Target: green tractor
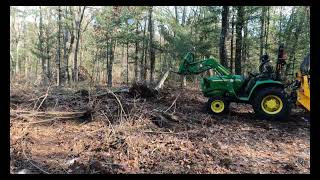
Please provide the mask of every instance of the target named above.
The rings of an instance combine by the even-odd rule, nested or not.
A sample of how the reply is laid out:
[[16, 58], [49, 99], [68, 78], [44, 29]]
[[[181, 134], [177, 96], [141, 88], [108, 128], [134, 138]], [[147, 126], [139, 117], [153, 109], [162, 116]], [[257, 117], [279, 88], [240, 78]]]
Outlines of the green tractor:
[[284, 64], [282, 59], [278, 57], [277, 68], [274, 78], [259, 78], [258, 74], [255, 75], [250, 73], [249, 77], [245, 78], [243, 76], [231, 74], [229, 70], [217, 62], [217, 60], [213, 58], [205, 59], [206, 60], [196, 61], [193, 53], [189, 52], [184, 58], [182, 63], [179, 68], [178, 74], [183, 75], [192, 75], [201, 73], [211, 69], [216, 72], [215, 76], [201, 78], [201, 89], [205, 97], [209, 98], [207, 105], [207, 107], [212, 114], [219, 114], [227, 112], [231, 102], [244, 103], [251, 104], [255, 112], [260, 118], [272, 120], [282, 120], [287, 118], [290, 113], [291, 106], [290, 100], [284, 90], [284, 86], [279, 77], [277, 77], [281, 68]]

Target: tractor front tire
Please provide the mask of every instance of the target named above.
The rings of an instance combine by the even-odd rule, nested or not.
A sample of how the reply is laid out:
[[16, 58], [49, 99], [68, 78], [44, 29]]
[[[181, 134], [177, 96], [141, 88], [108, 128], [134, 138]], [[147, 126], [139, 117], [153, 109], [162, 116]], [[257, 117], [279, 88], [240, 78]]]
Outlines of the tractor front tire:
[[272, 87], [274, 88], [268, 88], [262, 89], [257, 92], [253, 98], [252, 105], [255, 112], [258, 117], [263, 119], [272, 120], [283, 120], [287, 119], [290, 113], [290, 105], [284, 91], [282, 90], [284, 89]]
[[213, 97], [209, 98], [209, 99], [207, 103], [207, 110], [212, 114], [221, 114], [225, 113], [229, 111], [229, 108], [230, 102], [228, 102], [225, 98], [218, 96]]

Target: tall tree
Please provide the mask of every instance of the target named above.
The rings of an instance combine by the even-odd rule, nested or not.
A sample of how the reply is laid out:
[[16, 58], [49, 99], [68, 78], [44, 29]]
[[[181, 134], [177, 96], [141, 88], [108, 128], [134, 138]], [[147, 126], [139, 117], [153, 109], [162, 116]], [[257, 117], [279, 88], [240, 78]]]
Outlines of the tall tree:
[[182, 16], [182, 20], [181, 25], [184, 26], [185, 25], [186, 15], [186, 6], [183, 6]]
[[241, 75], [241, 62], [242, 42], [242, 33], [244, 21], [244, 7], [242, 6], [237, 6], [237, 14], [236, 31], [236, 46], [235, 63], [235, 74]]
[[138, 39], [139, 31], [139, 23], [138, 19], [136, 19], [136, 23], [135, 36], [136, 36], [135, 41], [135, 49], [134, 64], [134, 68], [135, 76], [134, 74], [135, 81], [138, 81], [139, 79], [138, 70], [139, 68], [138, 63], [139, 43]]
[[283, 24], [282, 21], [283, 21], [282, 8], [284, 7], [280, 6], [280, 10], [279, 14], [280, 12], [279, 19], [279, 26], [278, 39], [278, 43], [279, 45], [282, 41], [282, 28], [283, 30], [282, 26]]
[[154, 35], [153, 20], [152, 16], [153, 12], [153, 6], [150, 6], [149, 9], [149, 40], [149, 49], [150, 57], [149, 55], [150, 61], [150, 83], [153, 83], [154, 81], [154, 76], [155, 62], [155, 58], [154, 41], [153, 43]]
[[39, 18], [39, 42], [40, 56], [42, 64], [42, 79], [44, 84], [47, 84], [46, 77], [45, 60], [46, 60], [43, 54], [42, 55], [43, 51], [43, 19], [41, 6], [39, 6], [40, 17]]
[[243, 32], [242, 49], [242, 68], [241, 68], [243, 73], [244, 73], [246, 69], [245, 66], [246, 68], [246, 63], [248, 56], [249, 43], [248, 42], [248, 16], [247, 18], [248, 14], [247, 11], [251, 10], [249, 9], [245, 7], [244, 6], [243, 19], [244, 17], [243, 24], [244, 22], [243, 26], [243, 30], [244, 34]]
[[[186, 6], [184, 6], [183, 9], [182, 17], [182, 21], [181, 24], [183, 28], [185, 26], [186, 12]], [[186, 75], [183, 75], [182, 77], [181, 88], [183, 88], [187, 86], [187, 84]]]
[[[109, 34], [110, 32], [110, 37], [109, 52], [110, 58], [108, 62], [108, 79], [107, 83], [108, 87], [112, 87], [113, 83], [113, 76], [112, 76], [114, 60], [114, 54], [117, 44], [116, 35], [117, 31], [117, 27], [118, 27], [120, 23], [120, 19], [121, 7], [115, 6], [113, 6], [112, 9], [112, 14], [111, 23], [113, 26], [114, 27], [110, 29]], [[105, 17], [106, 19], [109, 17]]]
[[[129, 39], [127, 36], [126, 40], [126, 71], [127, 81], [127, 85], [129, 85]], [[128, 33], [129, 30], [128, 23], [126, 23], [127, 25], [126, 29], [127, 27], [127, 34], [128, 36], [129, 31]]]
[[265, 20], [266, 12], [266, 8], [264, 5], [261, 9], [260, 22], [261, 26], [260, 27], [260, 58], [263, 54], [264, 46], [265, 28]]
[[146, 77], [147, 71], [146, 67], [147, 67], [145, 62], [146, 56], [146, 51], [147, 47], [146, 42], [146, 34], [147, 20], [145, 17], [144, 19], [143, 35], [142, 40], [142, 53], [140, 63], [140, 73], [141, 77], [139, 78], [143, 81], [146, 81]]
[[267, 11], [266, 15], [267, 13], [266, 17], [267, 15], [266, 19], [267, 17], [266, 21], [265, 34], [265, 50], [267, 53], [268, 49], [268, 38], [269, 32], [270, 18], [270, 6], [267, 7]]
[[78, 14], [75, 20], [76, 32], [76, 43], [74, 55], [73, 73], [73, 79], [76, 83], [78, 80], [78, 57], [79, 43], [81, 36], [81, 24], [83, 19], [84, 13], [86, 7], [85, 5], [82, 9], [80, 5], [78, 8]]
[[[234, 50], [233, 45], [234, 47], [234, 24], [235, 26], [234, 17], [234, 13], [233, 14], [232, 12], [232, 16], [231, 25], [232, 26], [231, 30], [232, 28], [231, 33], [231, 38], [230, 47], [231, 45], [230, 50], [230, 57], [231, 55], [230, 60], [230, 71], [233, 72], [234, 62], [233, 54]], [[232, 7], [233, 13], [234, 11], [234, 7], [233, 9]]]
[[[74, 20], [75, 18], [72, 5], [69, 7], [65, 7], [65, 12], [63, 13], [64, 17], [63, 26], [64, 26], [63, 31], [63, 61], [65, 64], [66, 65], [62, 66], [62, 72], [61, 70], [62, 79], [65, 83], [69, 83], [70, 81], [69, 65], [69, 61], [70, 55], [73, 49], [74, 39], [75, 41], [74, 28]], [[66, 45], [69, 43], [69, 46]]]
[[62, 7], [58, 6], [58, 31], [57, 35], [58, 43], [57, 58], [57, 85], [60, 86], [61, 84], [60, 75], [61, 77], [60, 70], [61, 54], [61, 45], [60, 41], [61, 37], [60, 38], [61, 34], [61, 8]]
[[229, 10], [229, 6], [223, 6], [222, 17], [221, 23], [222, 23], [221, 29], [220, 42], [220, 61], [222, 65], [226, 67], [228, 66], [227, 59], [226, 38], [227, 39], [228, 26], [229, 22], [228, 23]]

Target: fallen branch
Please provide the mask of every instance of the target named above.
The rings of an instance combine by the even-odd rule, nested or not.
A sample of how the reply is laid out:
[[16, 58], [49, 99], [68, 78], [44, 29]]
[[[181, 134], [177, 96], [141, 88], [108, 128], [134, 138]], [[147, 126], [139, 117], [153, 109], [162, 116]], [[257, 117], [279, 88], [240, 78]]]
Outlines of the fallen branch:
[[47, 98], [49, 90], [51, 86], [49, 85], [46, 92], [45, 96], [38, 107], [37, 110], [39, 110], [46, 98]]
[[[113, 95], [116, 99], [121, 109], [120, 113], [121, 112], [120, 114], [121, 118], [121, 123], [122, 121], [122, 112], [127, 116], [124, 110], [120, 100], [119, 99], [111, 90], [108, 90], [109, 93]], [[128, 118], [127, 119], [128, 121]]]
[[163, 112], [166, 112], [171, 109], [176, 102], [178, 98], [180, 95], [180, 93], [175, 99], [169, 108]]
[[142, 131], [145, 133], [151, 133], [164, 134], [177, 134], [178, 135], [182, 133], [167, 132], [163, 132], [159, 131], [160, 132], [154, 131]]
[[101, 109], [101, 112], [106, 118], [108, 122], [110, 127], [111, 127], [112, 131], [115, 132], [115, 131], [109, 119], [103, 111]]
[[13, 113], [22, 113], [26, 114], [39, 115], [73, 115], [82, 114], [86, 113], [86, 111], [72, 112], [55, 111], [49, 111], [45, 112], [39, 111], [34, 111], [18, 110], [10, 110], [10, 114]]
[[162, 87], [170, 72], [170, 70], [167, 70], [166, 72], [161, 79], [157, 85], [154, 89], [158, 91], [158, 90], [162, 88]]
[[34, 124], [48, 122], [56, 120], [60, 120], [69, 119], [78, 118], [76, 117], [55, 117], [53, 118], [44, 120], [31, 122], [17, 123], [18, 124]]
[[[21, 124], [34, 124], [48, 122], [56, 120], [69, 119], [81, 118], [82, 117], [87, 113], [86, 111], [80, 112], [60, 112], [56, 111], [48, 112], [28, 111], [20, 110], [10, 110], [10, 116], [16, 116], [27, 120], [29, 122], [18, 123]], [[39, 121], [34, 121], [31, 119], [35, 117], [47, 118], [51, 118]], [[20, 113], [22, 114], [19, 114]]]

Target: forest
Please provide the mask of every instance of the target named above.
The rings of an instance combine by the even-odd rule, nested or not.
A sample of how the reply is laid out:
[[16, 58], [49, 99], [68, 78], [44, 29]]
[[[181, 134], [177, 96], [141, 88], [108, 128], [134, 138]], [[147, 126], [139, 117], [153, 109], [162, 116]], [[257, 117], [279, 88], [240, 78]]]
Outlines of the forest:
[[95, 84], [106, 84], [111, 88], [113, 81], [128, 83], [139, 80], [152, 82], [168, 68], [179, 64], [184, 55], [195, 48], [197, 57], [204, 58], [211, 56], [220, 59], [221, 64], [227, 67], [236, 74], [246, 74], [257, 70], [260, 62], [260, 56], [266, 53], [275, 61], [279, 44], [285, 43], [288, 55], [287, 75], [293, 74], [298, 68], [300, 63], [309, 50], [310, 44], [310, 14], [309, 7], [262, 7], [258, 6], [240, 7], [150, 7], [69, 7], [10, 7], [10, 68], [11, 78], [20, 80], [24, 79], [34, 83], [54, 83], [58, 85], [66, 85], [75, 83], [84, 78], [78, 75], [83, 75]]
[[[222, 100], [229, 109], [227, 113], [213, 115], [204, 110], [206, 102], [215, 102], [199, 91], [208, 76], [216, 76], [217, 72], [210, 70], [199, 73], [174, 73], [181, 70], [187, 54], [192, 52], [194, 59], [206, 61], [212, 58], [225, 68], [230, 76], [246, 79], [260, 72], [261, 56], [268, 54], [272, 67], [278, 67], [279, 55], [279, 46], [283, 43], [286, 57], [281, 79], [286, 88], [295, 80], [301, 64], [310, 50], [310, 6], [10, 6], [10, 172], [19, 174], [92, 173], [192, 173], [263, 173], [310, 173], [310, 125], [307, 119], [309, 113], [303, 108], [294, 106], [289, 117], [279, 121], [264, 120], [254, 115], [257, 109], [254, 105]], [[242, 95], [239, 89], [237, 97]], [[258, 99], [260, 94], [254, 94]]]

